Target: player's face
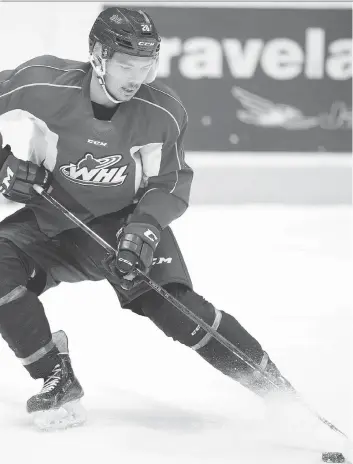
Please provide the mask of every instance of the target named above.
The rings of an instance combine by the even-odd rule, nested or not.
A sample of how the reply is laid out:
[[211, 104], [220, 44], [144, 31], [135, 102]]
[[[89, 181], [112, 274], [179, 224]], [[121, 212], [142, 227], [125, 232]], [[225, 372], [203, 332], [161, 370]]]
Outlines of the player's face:
[[154, 63], [154, 59], [150, 57], [136, 57], [120, 53], [115, 53], [111, 59], [107, 61], [105, 78], [107, 89], [117, 100], [124, 101], [130, 100], [134, 96], [146, 78], [150, 70]]

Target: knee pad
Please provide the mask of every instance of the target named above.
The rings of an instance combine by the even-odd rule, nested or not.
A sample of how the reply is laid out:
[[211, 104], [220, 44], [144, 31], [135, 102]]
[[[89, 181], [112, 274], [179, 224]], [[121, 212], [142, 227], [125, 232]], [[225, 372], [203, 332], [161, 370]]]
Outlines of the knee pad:
[[[150, 297], [146, 298], [142, 306], [144, 314], [152, 320], [166, 335], [195, 350], [200, 349], [208, 343], [211, 337], [207, 332], [176, 308], [170, 303], [155, 292], [151, 293]], [[217, 330], [223, 314], [202, 297], [184, 285], [176, 284], [172, 284], [166, 287], [167, 290], [198, 317]]]

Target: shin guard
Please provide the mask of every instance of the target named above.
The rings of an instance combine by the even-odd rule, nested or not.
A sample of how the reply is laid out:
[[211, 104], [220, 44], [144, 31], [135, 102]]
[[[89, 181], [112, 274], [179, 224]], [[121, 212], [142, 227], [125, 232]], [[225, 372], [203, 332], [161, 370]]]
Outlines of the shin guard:
[[3, 338], [28, 371], [33, 378], [39, 378], [44, 377], [51, 371], [58, 360], [58, 350], [53, 342], [49, 324], [42, 304], [36, 295], [22, 286], [18, 286], [0, 299], [0, 333]]

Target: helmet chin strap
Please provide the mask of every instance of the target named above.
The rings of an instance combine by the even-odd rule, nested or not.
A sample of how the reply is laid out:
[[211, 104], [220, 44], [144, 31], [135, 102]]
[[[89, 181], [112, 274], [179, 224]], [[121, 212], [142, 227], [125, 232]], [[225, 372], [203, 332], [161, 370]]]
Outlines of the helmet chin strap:
[[[104, 77], [106, 73], [106, 59], [103, 59], [97, 60], [96, 57], [92, 54], [89, 55], [89, 60], [97, 76], [99, 83], [101, 86], [107, 98], [113, 103], [117, 104], [122, 103], [122, 101], [116, 100], [108, 91], [106, 87], [105, 79]], [[96, 61], [100, 61], [101, 64], [99, 65], [96, 64]]]

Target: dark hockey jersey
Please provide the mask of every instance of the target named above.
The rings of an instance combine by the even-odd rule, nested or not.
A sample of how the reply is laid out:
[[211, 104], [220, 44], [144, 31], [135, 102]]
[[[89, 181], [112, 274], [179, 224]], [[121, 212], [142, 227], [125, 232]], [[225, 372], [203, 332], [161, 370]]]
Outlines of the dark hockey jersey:
[[[160, 83], [144, 84], [130, 101], [121, 103], [110, 121], [95, 120], [90, 99], [90, 84], [92, 69], [90, 64], [61, 59], [51, 56], [33, 58], [14, 70], [0, 72], [0, 131], [4, 136], [4, 143], [10, 143], [5, 137], [9, 127], [16, 128], [16, 138], [30, 134], [26, 150], [13, 151], [16, 156], [43, 165], [53, 173], [53, 188], [52, 195], [86, 222], [96, 217], [118, 211], [133, 203], [137, 203], [136, 212], [146, 213], [154, 217], [163, 228], [169, 224], [187, 209], [193, 173], [184, 160], [183, 138], [187, 124], [187, 114], [178, 97], [166, 86]], [[50, 236], [73, 226], [69, 221], [42, 198], [38, 196], [28, 206], [34, 210], [41, 230]]]

